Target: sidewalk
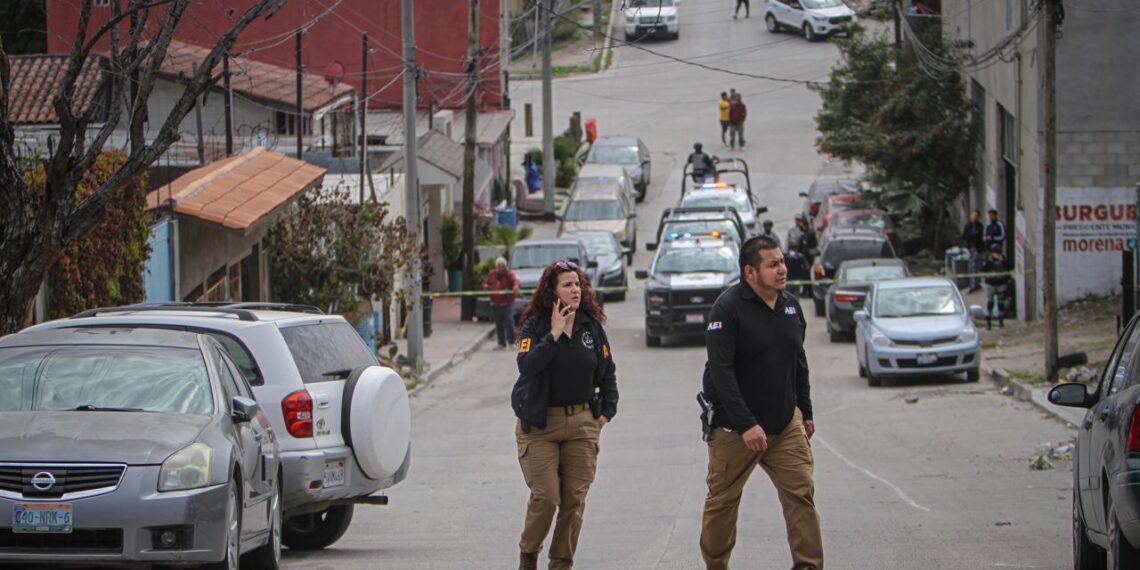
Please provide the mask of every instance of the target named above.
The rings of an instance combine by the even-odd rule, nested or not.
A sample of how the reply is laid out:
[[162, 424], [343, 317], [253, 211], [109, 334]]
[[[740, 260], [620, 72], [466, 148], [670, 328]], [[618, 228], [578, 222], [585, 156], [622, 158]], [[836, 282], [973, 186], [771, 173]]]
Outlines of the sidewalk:
[[1039, 408], [1074, 428], [1078, 427], [1088, 411], [1086, 409], [1057, 406], [1049, 402], [1047, 398], [1049, 387], [1036, 387], [1023, 380], [1011, 378], [1005, 370], [998, 368], [991, 369], [983, 365], [983, 370], [1000, 386], [1009, 390], [1010, 395], [1020, 400], [1031, 402]]
[[[423, 340], [423, 356], [425, 364], [425, 371], [419, 384], [411, 389], [413, 393], [427, 386], [436, 378], [478, 350], [493, 345], [494, 328], [493, 324], [484, 322], [464, 322], [460, 320], [460, 298], [437, 298], [433, 300], [431, 329], [433, 334]], [[397, 339], [400, 355], [407, 355], [407, 339]]]

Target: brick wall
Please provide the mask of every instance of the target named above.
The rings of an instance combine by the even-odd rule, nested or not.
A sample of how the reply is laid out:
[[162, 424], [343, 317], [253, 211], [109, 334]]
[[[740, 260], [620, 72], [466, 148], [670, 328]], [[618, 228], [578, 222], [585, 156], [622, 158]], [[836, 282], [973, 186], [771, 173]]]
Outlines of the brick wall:
[[1140, 131], [1088, 131], [1084, 132], [1059, 132], [1057, 136], [1058, 148], [1058, 186], [1076, 188], [1098, 188], [1131, 187], [1140, 181]]

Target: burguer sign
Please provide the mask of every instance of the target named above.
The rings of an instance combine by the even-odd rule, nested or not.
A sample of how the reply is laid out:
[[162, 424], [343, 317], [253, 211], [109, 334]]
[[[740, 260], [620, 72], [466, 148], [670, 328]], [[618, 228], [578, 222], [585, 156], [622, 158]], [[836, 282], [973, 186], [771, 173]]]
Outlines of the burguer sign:
[[1133, 248], [1136, 235], [1136, 190], [1132, 188], [1058, 188], [1057, 227], [1058, 298], [1062, 303], [1093, 295], [1101, 295], [1118, 292], [1120, 287], [1121, 253]]

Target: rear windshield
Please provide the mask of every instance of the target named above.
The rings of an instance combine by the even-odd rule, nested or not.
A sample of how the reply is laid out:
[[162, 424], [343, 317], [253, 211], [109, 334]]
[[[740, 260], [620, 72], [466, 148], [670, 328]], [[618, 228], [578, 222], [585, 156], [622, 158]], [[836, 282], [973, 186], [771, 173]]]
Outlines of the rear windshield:
[[843, 240], [833, 242], [827, 247], [823, 261], [834, 265], [846, 260], [877, 258], [895, 258], [894, 253], [888, 242], [877, 240]]
[[534, 246], [516, 247], [512, 249], [510, 265], [512, 269], [543, 268], [556, 259], [567, 259], [579, 261], [580, 253], [578, 247], [571, 245], [546, 245], [544, 246]]
[[845, 272], [845, 280], [852, 282], [875, 282], [879, 281], [906, 277], [906, 273], [903, 267], [899, 266], [885, 265], [887, 266], [870, 266], [854, 267], [848, 268]]
[[587, 162], [601, 164], [637, 164], [640, 160], [637, 146], [618, 146], [602, 145], [593, 147], [588, 155]]
[[45, 346], [0, 349], [0, 411], [66, 411], [80, 409], [116, 408], [148, 412], [208, 415], [213, 413], [214, 403], [207, 370], [199, 350], [155, 347], [85, 346], [73, 347]]
[[713, 235], [713, 232], [717, 232], [721, 235], [737, 239], [740, 237], [736, 225], [728, 220], [700, 220], [696, 221], [689, 221], [667, 222], [663, 229], [662, 239], [666, 241], [679, 238], [707, 235]]
[[282, 328], [281, 333], [293, 357], [303, 382], [310, 383], [342, 379], [346, 378], [349, 372], [357, 367], [378, 365], [377, 360], [353, 328], [342, 322], [331, 322]]
[[586, 201], [572, 201], [568, 206], [563, 220], [572, 221], [618, 220], [626, 218], [620, 202], [616, 200], [588, 200]]

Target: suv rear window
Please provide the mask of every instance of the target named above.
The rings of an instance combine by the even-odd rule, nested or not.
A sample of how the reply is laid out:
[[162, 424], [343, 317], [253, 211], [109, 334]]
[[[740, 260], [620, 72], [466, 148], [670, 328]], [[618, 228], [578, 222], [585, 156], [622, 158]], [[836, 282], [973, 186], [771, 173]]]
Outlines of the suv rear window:
[[895, 254], [887, 241], [883, 240], [840, 240], [831, 243], [824, 253], [824, 262], [836, 265], [841, 261], [872, 258], [894, 258]]
[[358, 367], [378, 365], [377, 360], [355, 330], [344, 322], [331, 322], [282, 328], [281, 333], [292, 355], [304, 383], [312, 383], [342, 379], [347, 376], [347, 372]]

